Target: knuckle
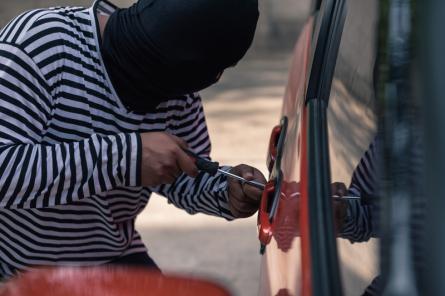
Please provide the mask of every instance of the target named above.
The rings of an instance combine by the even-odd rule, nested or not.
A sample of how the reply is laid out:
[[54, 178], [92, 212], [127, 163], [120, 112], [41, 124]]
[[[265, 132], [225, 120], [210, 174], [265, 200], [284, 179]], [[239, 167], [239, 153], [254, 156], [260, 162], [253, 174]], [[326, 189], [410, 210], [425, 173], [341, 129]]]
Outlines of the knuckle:
[[165, 162], [164, 165], [164, 170], [171, 171], [175, 171], [176, 169], [176, 165], [173, 161], [169, 160]]
[[153, 170], [153, 174], [156, 175], [163, 171], [163, 163], [159, 162], [157, 163], [156, 163], [152, 166]]

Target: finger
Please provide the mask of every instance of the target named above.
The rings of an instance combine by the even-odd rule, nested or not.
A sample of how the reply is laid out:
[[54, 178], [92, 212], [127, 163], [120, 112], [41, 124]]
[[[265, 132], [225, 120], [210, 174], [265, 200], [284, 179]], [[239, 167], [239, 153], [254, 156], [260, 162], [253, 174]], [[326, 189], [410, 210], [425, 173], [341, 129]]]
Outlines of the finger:
[[246, 202], [248, 201], [249, 203], [259, 205], [262, 195], [262, 190], [247, 184], [244, 184], [243, 189], [243, 191], [245, 195]]
[[246, 205], [254, 207], [258, 207], [259, 204], [259, 200], [253, 199], [247, 196], [243, 191], [241, 185], [240, 188], [237, 190], [235, 190], [229, 191], [230, 196], [230, 200], [235, 203], [240, 204], [246, 204]]
[[236, 174], [242, 177], [247, 180], [252, 181], [256, 181], [261, 183], [264, 184], [267, 182], [265, 177], [264, 176], [259, 170], [247, 165], [242, 164], [235, 167], [230, 170], [231, 173]]
[[248, 198], [243, 191], [242, 185], [237, 181], [230, 180], [229, 183], [229, 205], [231, 210], [235, 217], [242, 218], [248, 217], [255, 213], [258, 209], [258, 201], [253, 201]]
[[164, 176], [176, 176], [180, 175], [182, 171], [178, 165], [174, 155], [170, 155], [168, 159], [167, 157], [159, 170], [159, 172]]
[[239, 182], [235, 181], [231, 185], [229, 182], [229, 197], [230, 203], [236, 204], [240, 207], [247, 206], [245, 207], [252, 208], [258, 208], [259, 204], [259, 200], [252, 199], [246, 195], [243, 191], [243, 187], [242, 186]]
[[236, 201], [232, 201], [231, 205], [239, 211], [242, 212], [251, 213], [255, 212], [260, 208], [258, 207], [260, 206], [247, 203], [241, 203]]
[[[235, 194], [238, 201], [246, 203], [246, 202], [252, 205], [256, 205], [258, 204], [262, 194], [262, 190], [250, 185], [246, 184], [241, 185], [238, 181], [232, 186], [237, 188], [239, 190]], [[264, 176], [258, 171], [258, 173], [256, 172], [257, 170], [249, 166], [242, 164], [231, 169], [230, 172], [234, 174], [238, 175], [248, 180], [253, 180], [261, 182], [266, 183]]]
[[242, 169], [241, 173], [241, 177], [242, 177], [247, 180], [253, 180], [254, 178], [254, 172], [255, 174], [254, 168], [253, 168], [249, 166], [243, 166]]
[[171, 137], [180, 148], [183, 149], [187, 150], [188, 148], [188, 143], [182, 139], [176, 136], [172, 135], [170, 135]]
[[[246, 182], [243, 186], [243, 191], [245, 194], [252, 202], [257, 203], [261, 200], [261, 195], [262, 197], [263, 190], [253, 186], [247, 183]], [[248, 180], [255, 181], [259, 183], [265, 184], [266, 180], [264, 176], [259, 170], [252, 168], [250, 168], [250, 172], [246, 170], [246, 174], [242, 176]]]
[[236, 192], [230, 192], [229, 195], [229, 205], [232, 212], [237, 217], [242, 218], [251, 216], [253, 214], [257, 211], [259, 207], [259, 203], [258, 202], [249, 200], [243, 192], [237, 190]]
[[331, 185], [332, 193], [333, 195], [344, 196], [346, 194], [347, 190], [347, 189], [344, 183], [336, 182]]
[[[189, 146], [187, 142], [180, 138], [172, 135], [170, 135], [171, 137], [175, 142], [183, 151], [187, 151], [189, 150]], [[194, 162], [196, 161], [195, 157], [186, 153], [189, 158]]]
[[236, 166], [230, 169], [230, 173], [235, 174], [239, 176], [243, 176], [243, 172], [249, 170], [249, 166], [245, 165], [246, 164], [243, 164]]
[[240, 182], [235, 180], [231, 180], [231, 178], [228, 183], [229, 183], [229, 192], [230, 196], [238, 200], [238, 201], [242, 201], [244, 198], [244, 194], [242, 186]]
[[178, 165], [181, 171], [192, 177], [196, 177], [198, 174], [198, 169], [195, 162], [192, 158], [188, 156], [188, 154], [181, 149], [178, 149], [176, 153], [176, 157]]
[[258, 169], [254, 169], [254, 180], [263, 184], [267, 183], [267, 181], [265, 177]]
[[257, 208], [255, 207], [246, 207], [240, 204], [235, 203], [231, 203], [230, 205], [230, 209], [232, 213], [235, 217], [241, 218], [245, 218], [250, 216], [254, 214], [257, 210]]

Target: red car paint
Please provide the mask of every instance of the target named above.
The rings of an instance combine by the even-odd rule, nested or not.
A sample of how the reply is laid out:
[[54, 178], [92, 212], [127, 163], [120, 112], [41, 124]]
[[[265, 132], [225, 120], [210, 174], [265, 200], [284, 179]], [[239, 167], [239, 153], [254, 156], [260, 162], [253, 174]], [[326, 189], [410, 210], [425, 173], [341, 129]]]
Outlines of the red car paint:
[[124, 268], [61, 268], [57, 269], [44, 269], [25, 273], [10, 281], [4, 286], [0, 292], [0, 296], [23, 296], [27, 295], [38, 296], [88, 296], [93, 295], [120, 296], [124, 295], [139, 296], [145, 295], [168, 296], [176, 295], [187, 296], [207, 295], [216, 296], [229, 296], [230, 294], [222, 287], [213, 283], [200, 280], [170, 276], [165, 276], [160, 273], [150, 272], [143, 270]]
[[[301, 171], [301, 184], [300, 188], [301, 192], [300, 194], [301, 198], [300, 215], [301, 247], [302, 277], [302, 296], [308, 296], [312, 295], [311, 265], [311, 252], [309, 230], [309, 205], [307, 167], [307, 146], [304, 140], [300, 143], [301, 147], [301, 161], [300, 165]], [[306, 139], [307, 121], [307, 112], [305, 108], [302, 118], [302, 139]]]
[[[307, 76], [309, 64], [313, 26], [313, 20], [311, 17], [304, 27], [295, 47], [292, 64], [282, 110], [282, 116], [288, 117], [288, 126], [285, 145], [281, 163], [284, 178], [281, 186], [280, 201], [275, 218], [269, 226], [268, 220], [263, 224], [267, 203], [263, 199], [263, 208], [259, 215], [259, 229], [268, 229], [272, 237], [263, 257], [260, 288], [260, 295], [311, 295], [310, 249], [307, 204], [307, 172], [305, 135], [306, 125], [306, 119], [304, 105]], [[272, 169], [277, 156], [276, 144], [279, 127], [275, 127], [272, 133], [268, 158], [268, 168]], [[263, 196], [266, 201], [270, 193], [266, 192]], [[301, 250], [299, 246], [298, 235], [301, 237]]]
[[272, 225], [270, 221], [269, 215], [267, 210], [269, 202], [273, 192], [275, 192], [275, 185], [273, 181], [269, 181], [266, 185], [262, 195], [260, 207], [258, 217], [258, 226], [259, 238], [260, 242], [264, 245], [268, 245], [272, 239], [273, 233]]
[[281, 193], [282, 191], [281, 200], [277, 212], [273, 232], [274, 237], [277, 242], [277, 246], [281, 251], [286, 252], [290, 250], [294, 239], [299, 235], [299, 203], [300, 201], [298, 197], [300, 193], [299, 184], [295, 182], [288, 183], [285, 180], [282, 185]]

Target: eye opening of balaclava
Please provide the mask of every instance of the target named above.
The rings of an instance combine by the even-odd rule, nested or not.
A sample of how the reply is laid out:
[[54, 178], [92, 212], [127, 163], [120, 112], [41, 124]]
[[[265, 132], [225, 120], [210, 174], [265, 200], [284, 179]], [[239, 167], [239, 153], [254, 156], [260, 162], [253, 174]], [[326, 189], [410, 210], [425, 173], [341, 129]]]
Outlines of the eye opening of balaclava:
[[258, 0], [140, 0], [131, 7], [115, 11], [110, 17], [105, 28], [101, 50], [108, 73], [115, 89], [123, 103], [132, 111], [143, 113], [153, 111], [163, 101], [201, 90], [217, 82], [222, 73], [225, 69], [234, 65], [244, 56], [252, 42], [258, 18]]

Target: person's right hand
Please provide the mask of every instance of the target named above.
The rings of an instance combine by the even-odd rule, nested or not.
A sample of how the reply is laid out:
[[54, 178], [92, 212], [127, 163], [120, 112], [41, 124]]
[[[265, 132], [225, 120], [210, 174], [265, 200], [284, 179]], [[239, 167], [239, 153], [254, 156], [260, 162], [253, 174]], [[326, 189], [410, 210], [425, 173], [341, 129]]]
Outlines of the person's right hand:
[[194, 159], [187, 154], [183, 149], [187, 149], [188, 147], [187, 143], [181, 139], [172, 135], [162, 132], [141, 133], [142, 149], [141, 178], [142, 186], [152, 187], [164, 184], [170, 184], [174, 183], [176, 179], [183, 172], [190, 176], [194, 177], [199, 173], [195, 163]]

